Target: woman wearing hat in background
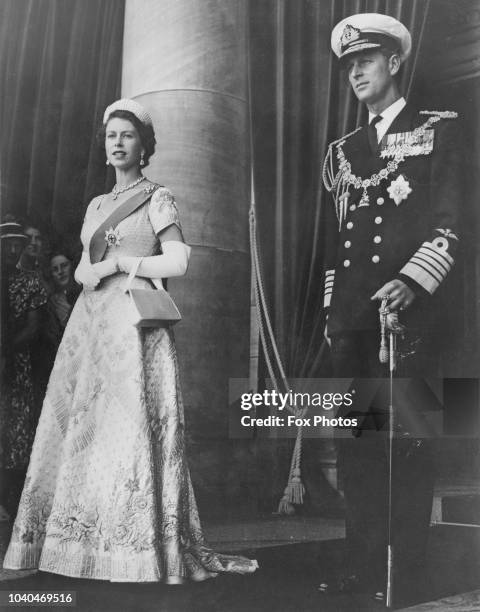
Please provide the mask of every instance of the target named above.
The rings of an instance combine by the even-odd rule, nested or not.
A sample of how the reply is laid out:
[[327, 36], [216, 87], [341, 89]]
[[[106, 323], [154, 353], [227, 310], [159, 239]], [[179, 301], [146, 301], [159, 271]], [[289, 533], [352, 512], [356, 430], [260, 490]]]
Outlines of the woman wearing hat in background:
[[37, 277], [17, 268], [17, 264], [28, 238], [23, 231], [21, 225], [13, 221], [9, 221], [0, 225], [1, 255], [1, 397], [0, 413], [2, 435], [1, 444], [2, 487], [0, 504], [4, 506], [10, 515], [15, 515], [27, 468], [36, 426], [30, 347], [30, 343], [37, 333], [38, 327], [38, 310], [47, 302], [47, 294]]
[[222, 572], [250, 573], [256, 569], [256, 562], [243, 558], [218, 555], [205, 546], [184, 452], [184, 420], [173, 334], [168, 327], [137, 329], [129, 319], [129, 298], [124, 289], [127, 276], [133, 268], [137, 269], [132, 288], [151, 288], [150, 279], [161, 279], [185, 274], [191, 249], [184, 243], [176, 204], [169, 190], [148, 180], [141, 173], [154, 151], [155, 139], [151, 118], [141, 105], [125, 98], [106, 108], [101, 132], [108, 164], [114, 167], [117, 180], [112, 192], [93, 199], [87, 210], [81, 234], [84, 251], [74, 277], [84, 288], [72, 312], [55, 361], [39, 423], [26, 482], [4, 566], [11, 569], [34, 568], [70, 576], [117, 581], [163, 581], [174, 585], [187, 579], [203, 580]]

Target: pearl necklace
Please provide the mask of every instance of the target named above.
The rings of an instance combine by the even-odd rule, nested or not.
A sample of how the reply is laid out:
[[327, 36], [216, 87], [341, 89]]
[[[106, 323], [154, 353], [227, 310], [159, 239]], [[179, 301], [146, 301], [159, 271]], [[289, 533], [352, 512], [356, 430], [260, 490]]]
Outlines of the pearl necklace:
[[146, 178], [145, 176], [141, 175], [139, 178], [132, 183], [122, 188], [118, 189], [117, 188], [116, 183], [112, 190], [113, 198], [115, 200], [117, 199], [119, 195], [135, 187], [136, 186]]

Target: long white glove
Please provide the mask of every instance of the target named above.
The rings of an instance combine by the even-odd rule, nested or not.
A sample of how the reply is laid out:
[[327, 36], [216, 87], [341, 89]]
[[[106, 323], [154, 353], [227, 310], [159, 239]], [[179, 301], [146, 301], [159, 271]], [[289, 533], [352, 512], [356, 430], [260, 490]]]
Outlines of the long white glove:
[[118, 257], [113, 257], [115, 258], [110, 258], [94, 264], [93, 263], [92, 267], [94, 271], [101, 280], [106, 277], [119, 272], [118, 261]]
[[74, 276], [76, 282], [83, 285], [85, 289], [92, 290], [97, 286], [100, 281], [100, 277], [98, 275], [95, 271], [90, 261], [89, 254], [83, 250], [80, 262], [75, 271]]
[[[183, 242], [174, 240], [162, 242], [162, 248], [163, 254], [143, 258], [137, 270], [137, 276], [153, 279], [158, 279], [176, 277], [184, 275], [187, 271], [191, 248]], [[121, 272], [130, 273], [133, 266], [141, 258], [124, 256], [118, 258], [118, 266]]]
[[75, 271], [74, 278], [78, 283], [83, 285], [86, 289], [91, 290], [95, 289], [101, 279], [116, 273], [119, 271], [117, 258], [110, 258], [92, 265], [90, 262], [90, 258], [88, 253], [84, 251], [79, 264]]

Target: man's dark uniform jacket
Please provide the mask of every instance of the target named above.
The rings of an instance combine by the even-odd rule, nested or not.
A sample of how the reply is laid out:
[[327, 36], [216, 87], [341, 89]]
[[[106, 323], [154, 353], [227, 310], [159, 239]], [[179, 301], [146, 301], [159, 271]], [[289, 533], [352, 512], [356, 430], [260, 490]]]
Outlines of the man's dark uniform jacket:
[[[458, 240], [458, 219], [462, 181], [462, 158], [457, 119], [443, 117], [429, 128], [430, 144], [425, 147], [426, 153], [408, 156], [398, 165], [398, 169], [377, 185], [368, 188], [369, 206], [359, 206], [363, 189], [349, 188], [349, 196], [344, 205], [346, 216], [342, 221], [340, 229], [334, 206], [329, 206], [329, 226], [327, 230], [325, 293], [324, 305], [329, 309], [328, 329], [330, 335], [352, 330], [378, 329], [378, 304], [369, 298], [387, 282], [397, 278], [403, 280], [414, 290], [418, 298], [402, 316], [402, 322], [409, 327], [421, 327], [431, 321], [435, 300], [431, 299], [453, 266]], [[363, 127], [340, 143], [353, 173], [365, 180], [386, 166], [391, 157], [383, 158], [378, 154], [372, 154], [367, 135], [367, 128]], [[395, 119], [379, 145], [379, 153], [385, 146], [389, 135], [407, 133], [424, 124], [432, 115], [421, 114], [407, 104]], [[391, 198], [388, 189], [401, 175], [411, 190], [407, 197], [397, 203]], [[327, 161], [331, 163], [335, 174], [338, 170], [337, 145], [332, 143]]]
[[[370, 299], [384, 284], [395, 279], [401, 279], [414, 290], [416, 298], [408, 309], [400, 314], [400, 321], [408, 327], [420, 330], [430, 327], [434, 318], [436, 294], [453, 265], [458, 243], [458, 219], [461, 202], [462, 174], [461, 140], [455, 113], [421, 114], [407, 104], [392, 123], [376, 151], [370, 147], [366, 126], [330, 145], [324, 168], [324, 182], [335, 198], [330, 207], [326, 237], [325, 306], [329, 310], [328, 331], [331, 337], [334, 376], [347, 377], [368, 376], [377, 378], [389, 375], [386, 366], [379, 364], [379, 302]], [[384, 438], [361, 426], [356, 436], [337, 440], [338, 462], [342, 476], [346, 503], [347, 558], [353, 574], [369, 569], [380, 587], [386, 565], [388, 456]], [[414, 575], [422, 567], [432, 502], [433, 472], [430, 444], [412, 434], [414, 439], [396, 440], [393, 467], [392, 528], [397, 567], [401, 565]], [[353, 174], [365, 181], [386, 167], [392, 157], [381, 158], [380, 152], [388, 145], [399, 145], [417, 128], [432, 118], [428, 131], [422, 135], [416, 145], [392, 173], [378, 183], [367, 187], [368, 205], [361, 205], [364, 189], [352, 184], [346, 190], [345, 179], [349, 163]], [[419, 376], [419, 360], [416, 354], [402, 376]], [[369, 407], [370, 412], [377, 412], [376, 403], [388, 408], [388, 397], [376, 398]], [[418, 414], [425, 408], [413, 401], [412, 409]]]

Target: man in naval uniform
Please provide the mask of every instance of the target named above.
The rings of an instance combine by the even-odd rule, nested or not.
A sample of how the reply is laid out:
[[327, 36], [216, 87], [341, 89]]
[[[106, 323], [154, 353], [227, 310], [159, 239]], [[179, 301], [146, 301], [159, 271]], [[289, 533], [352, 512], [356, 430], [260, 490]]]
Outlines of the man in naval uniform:
[[[410, 355], [399, 361], [396, 375], [415, 378], [435, 375], [431, 340], [434, 336], [439, 289], [453, 266], [458, 242], [457, 218], [461, 191], [461, 151], [456, 112], [416, 111], [399, 93], [398, 74], [411, 49], [411, 36], [403, 24], [389, 16], [377, 14], [358, 14], [341, 21], [332, 31], [332, 49], [347, 72], [349, 81], [356, 96], [368, 108], [368, 124], [330, 144], [324, 167], [324, 184], [334, 197], [328, 213], [324, 303], [328, 316], [325, 334], [330, 343], [334, 377], [382, 378], [388, 376], [388, 367], [379, 361], [380, 331], [379, 306], [384, 299], [389, 313], [398, 313], [400, 323], [406, 326]], [[353, 436], [337, 440], [339, 470], [343, 479], [346, 508], [346, 573], [338, 584], [323, 584], [323, 590], [371, 590], [380, 600], [385, 592], [388, 531], [388, 480], [389, 458], [385, 433], [372, 431], [372, 420], [367, 418]], [[433, 474], [430, 444], [417, 432], [410, 432], [411, 420], [405, 424], [402, 414], [397, 414], [392, 467], [392, 513], [391, 536], [393, 540], [395, 579], [399, 587], [418, 577], [424, 559], [432, 501]], [[388, 393], [379, 392], [369, 407], [376, 412], [388, 409]], [[423, 406], [411, 406], [412, 410], [421, 412]]]

